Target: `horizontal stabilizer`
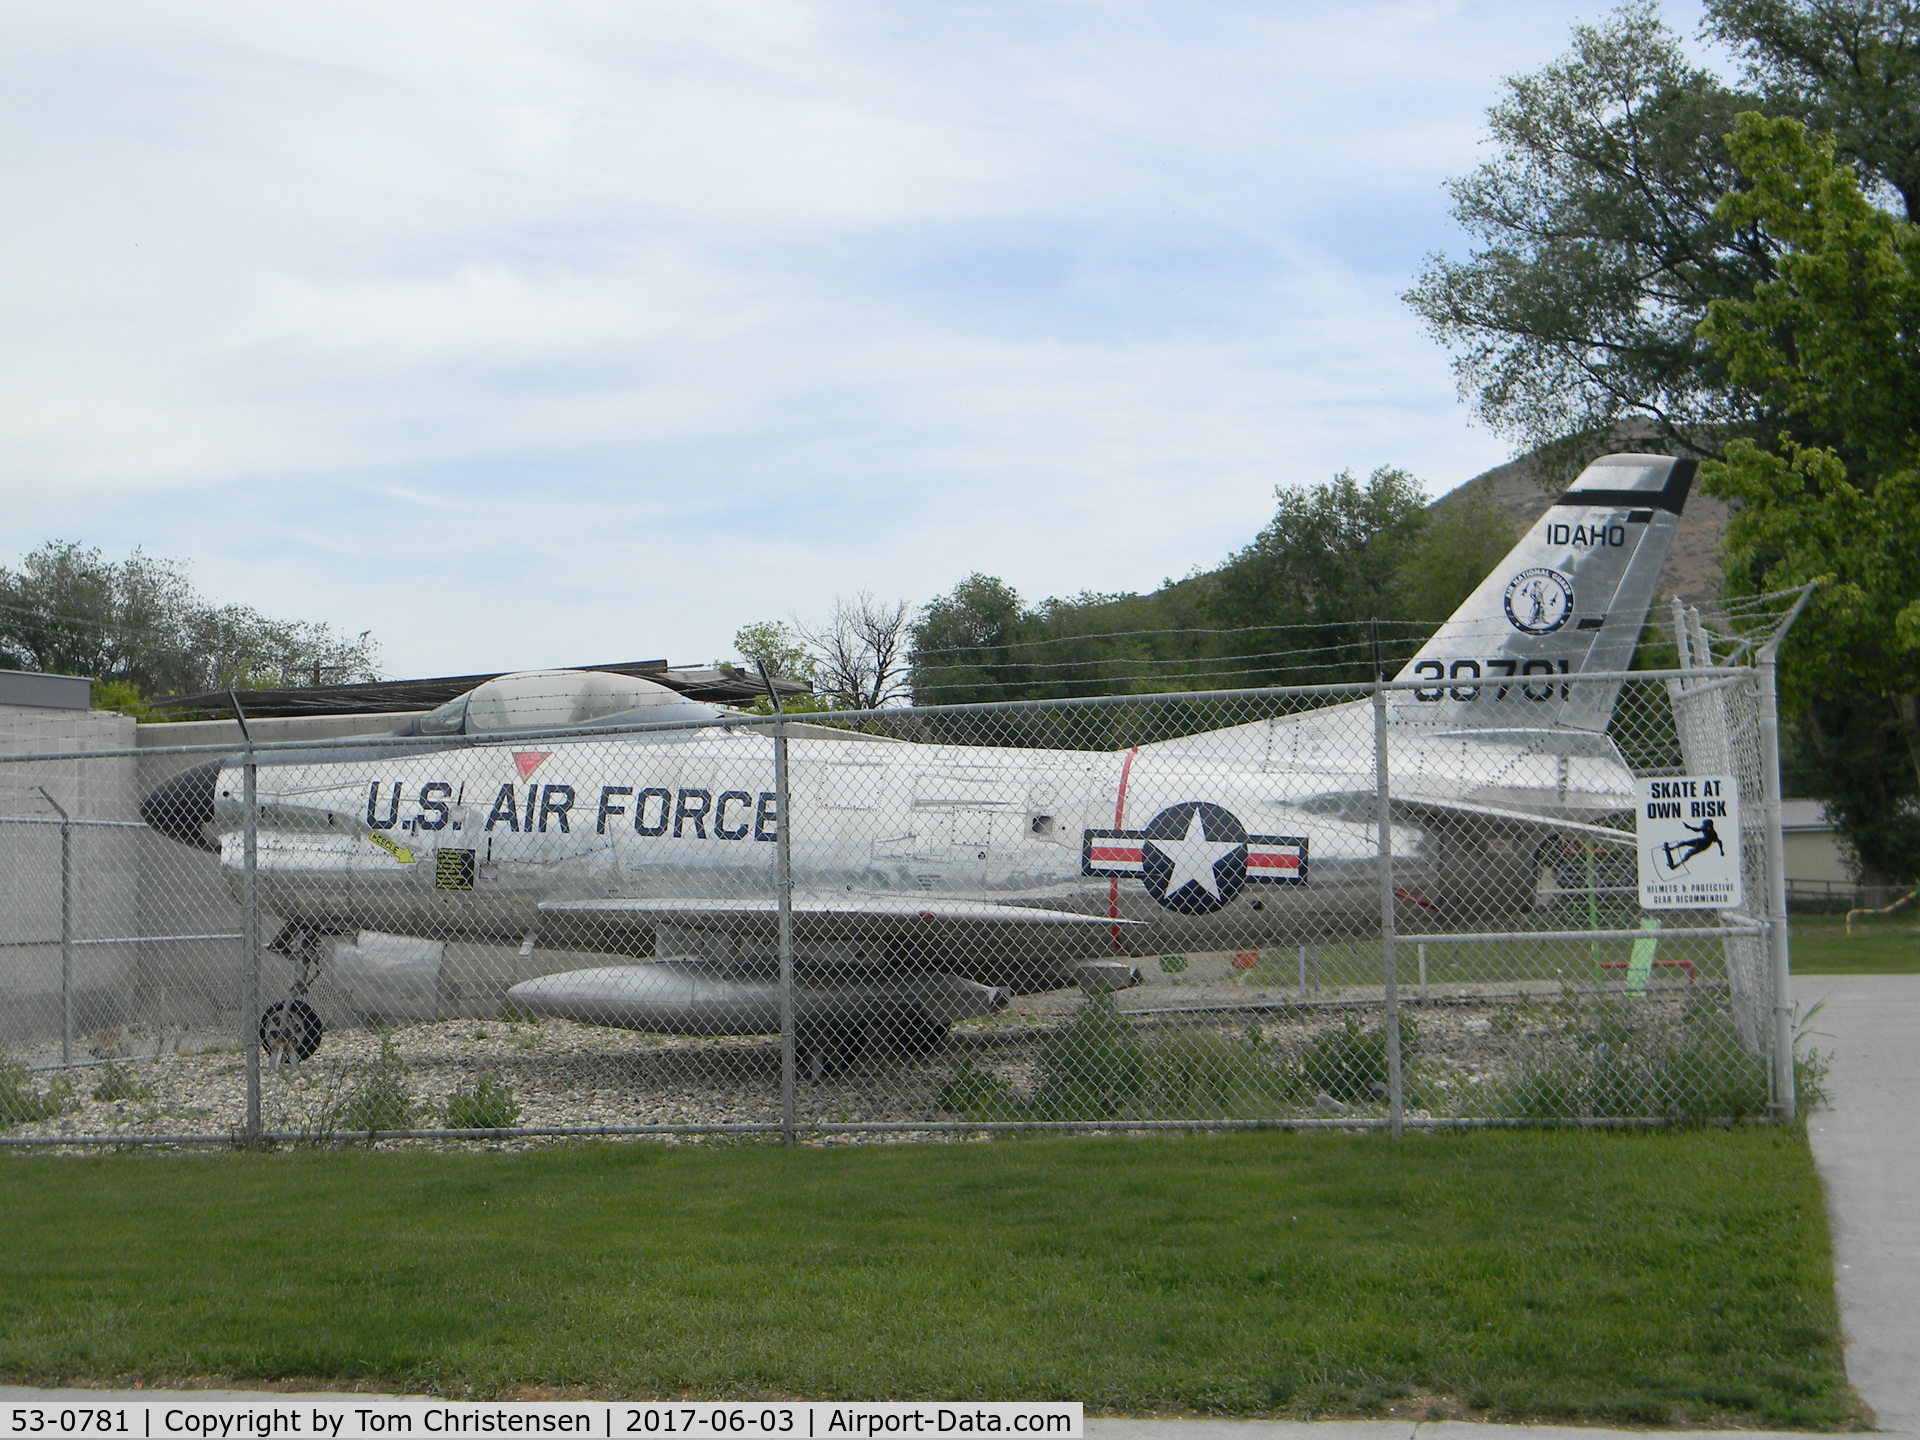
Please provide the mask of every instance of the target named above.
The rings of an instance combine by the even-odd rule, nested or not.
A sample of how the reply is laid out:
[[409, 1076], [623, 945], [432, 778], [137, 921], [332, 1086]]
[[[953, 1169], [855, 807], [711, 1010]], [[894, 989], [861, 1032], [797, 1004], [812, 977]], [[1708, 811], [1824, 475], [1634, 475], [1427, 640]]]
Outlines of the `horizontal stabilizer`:
[[1394, 796], [1392, 803], [1397, 811], [1419, 814], [1423, 812], [1534, 827], [1582, 837], [1600, 843], [1632, 848], [1637, 844], [1635, 833], [1517, 808], [1486, 805], [1443, 797], [1426, 797]]

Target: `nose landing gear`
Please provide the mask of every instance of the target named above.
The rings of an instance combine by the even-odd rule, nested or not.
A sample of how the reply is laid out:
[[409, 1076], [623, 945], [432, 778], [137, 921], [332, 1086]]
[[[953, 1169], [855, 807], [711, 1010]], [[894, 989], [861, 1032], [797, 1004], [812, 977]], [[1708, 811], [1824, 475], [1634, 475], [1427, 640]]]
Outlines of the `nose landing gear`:
[[270, 1005], [261, 1013], [256, 1034], [263, 1052], [276, 1068], [285, 1068], [306, 1061], [319, 1049], [325, 1027], [313, 1006], [305, 998], [306, 993], [318, 975], [322, 942], [330, 938], [298, 925], [287, 925], [268, 948], [282, 953], [298, 967], [289, 988], [287, 1000]]

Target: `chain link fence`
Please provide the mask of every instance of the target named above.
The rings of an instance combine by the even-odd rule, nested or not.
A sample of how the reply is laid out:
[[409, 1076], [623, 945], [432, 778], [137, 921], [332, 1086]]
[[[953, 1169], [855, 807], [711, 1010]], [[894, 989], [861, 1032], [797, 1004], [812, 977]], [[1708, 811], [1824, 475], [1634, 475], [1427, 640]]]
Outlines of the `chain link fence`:
[[[1384, 1127], [1677, 1121], [1792, 1115], [1793, 1071], [1784, 1018], [1784, 900], [1766, 667], [1715, 665], [1704, 645], [1671, 671], [1617, 675], [1506, 673], [1468, 661], [1411, 682], [764, 717], [596, 720], [613, 700], [556, 693], [496, 716], [434, 712], [408, 735], [0, 756], [0, 1143], [83, 1143], [761, 1133], [808, 1139], [968, 1134], [1009, 1127]], [[1715, 909], [1642, 908], [1638, 781], [1703, 775], [1731, 782], [1720, 825], [1664, 855], [1672, 875], [1738, 856], [1738, 884]]]

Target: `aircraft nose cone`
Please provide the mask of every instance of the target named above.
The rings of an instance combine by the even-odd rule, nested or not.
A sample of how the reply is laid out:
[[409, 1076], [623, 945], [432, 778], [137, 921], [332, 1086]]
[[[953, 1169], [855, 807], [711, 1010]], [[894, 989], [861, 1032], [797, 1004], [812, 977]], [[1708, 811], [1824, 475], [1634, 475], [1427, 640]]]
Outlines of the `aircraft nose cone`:
[[215, 789], [221, 766], [219, 760], [210, 760], [194, 766], [172, 777], [149, 792], [140, 805], [140, 817], [152, 829], [180, 843], [211, 851], [218, 851], [218, 845], [207, 837], [205, 829], [214, 819]]

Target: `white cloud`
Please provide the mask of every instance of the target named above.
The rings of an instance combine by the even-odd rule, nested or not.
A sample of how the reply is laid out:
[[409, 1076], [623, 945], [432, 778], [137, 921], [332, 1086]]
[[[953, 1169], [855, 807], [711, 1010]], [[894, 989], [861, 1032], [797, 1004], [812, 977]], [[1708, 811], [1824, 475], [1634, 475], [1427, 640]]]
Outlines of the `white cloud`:
[[711, 659], [747, 619], [828, 609], [835, 593], [862, 587], [924, 599], [978, 568], [1033, 594], [1142, 587], [1222, 557], [1271, 513], [1271, 487], [1396, 462], [1443, 487], [1502, 457], [1503, 446], [1466, 425], [1444, 364], [1396, 299], [1423, 251], [1449, 244], [1438, 186], [1468, 165], [1499, 74], [1535, 67], [1562, 48], [1572, 10], [1468, 0], [1377, 0], [1339, 8], [1252, 0], [955, 0], [905, 8], [867, 0], [415, 4], [80, 3], [0, 13], [0, 181], [9, 197], [0, 355], [0, 496], [18, 549], [54, 535], [191, 557], [206, 590], [271, 611], [374, 629], [402, 674], [656, 654]]

